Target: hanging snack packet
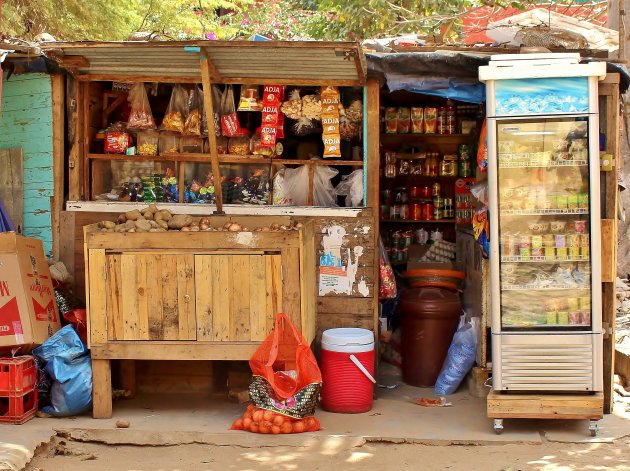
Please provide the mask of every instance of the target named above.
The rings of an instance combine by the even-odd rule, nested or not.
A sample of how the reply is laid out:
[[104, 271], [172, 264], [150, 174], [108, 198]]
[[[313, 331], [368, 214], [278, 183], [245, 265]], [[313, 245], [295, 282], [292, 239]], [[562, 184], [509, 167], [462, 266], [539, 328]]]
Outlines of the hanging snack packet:
[[321, 112], [322, 116], [339, 116], [339, 110], [340, 98], [339, 91], [337, 87], [327, 86], [329, 87], [323, 87], [321, 94]]
[[326, 158], [341, 158], [341, 140], [339, 135], [323, 135], [324, 150], [323, 157]]
[[322, 87], [321, 97], [322, 119], [322, 125], [325, 121], [329, 122], [328, 126], [324, 126], [322, 137], [324, 145], [323, 158], [341, 158], [341, 152], [340, 120], [339, 111], [339, 105], [340, 97], [338, 87]]
[[147, 93], [144, 83], [136, 83], [131, 88], [128, 95], [128, 100], [131, 106], [131, 110], [128, 122], [128, 128], [135, 129], [156, 129], [156, 125], [151, 111]]
[[222, 134], [226, 136], [231, 137], [241, 134], [241, 126], [236, 110], [234, 94], [232, 85], [227, 85], [222, 97], [221, 112], [221, 126]]
[[301, 118], [302, 112], [302, 100], [298, 89], [294, 89], [289, 95], [289, 100], [282, 103], [280, 109], [284, 115], [292, 119], [297, 120]]
[[180, 85], [175, 85], [173, 88], [170, 100], [162, 124], [162, 129], [165, 130], [177, 132], [182, 132], [184, 128], [185, 119], [188, 107], [188, 92]]
[[264, 85], [263, 100], [263, 106], [274, 106], [279, 107], [282, 102], [284, 98], [285, 87], [278, 85]]
[[238, 109], [238, 111], [261, 111], [262, 107], [259, 97], [259, 89], [257, 85], [242, 85]]
[[188, 114], [185, 121], [182, 133], [183, 135], [192, 136], [201, 136], [203, 99], [203, 93], [199, 87], [196, 87], [190, 91], [188, 103]]
[[[212, 89], [212, 99], [214, 119], [215, 131], [216, 136], [219, 137], [221, 136], [221, 113], [222, 97], [222, 93], [219, 87], [213, 84]], [[208, 135], [208, 127], [207, 118], [205, 114], [205, 107], [203, 113], [203, 125], [202, 127], [204, 135]]]

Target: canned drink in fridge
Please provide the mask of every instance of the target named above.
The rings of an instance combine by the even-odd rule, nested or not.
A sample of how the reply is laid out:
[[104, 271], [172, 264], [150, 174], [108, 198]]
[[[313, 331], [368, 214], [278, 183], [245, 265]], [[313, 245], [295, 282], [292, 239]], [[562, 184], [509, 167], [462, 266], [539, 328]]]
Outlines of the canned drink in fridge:
[[591, 301], [590, 297], [580, 297], [579, 300], [579, 309], [582, 310], [589, 310], [590, 312]]
[[580, 247], [580, 253], [581, 257], [586, 258], [590, 256], [590, 247], [588, 246], [582, 246], [584, 247]]
[[531, 256], [534, 257], [544, 257], [544, 250], [541, 246], [540, 248], [536, 248], [532, 247], [531, 250]]
[[558, 314], [558, 325], [568, 325], [569, 323], [569, 312], [567, 311], [559, 311]]
[[543, 246], [543, 239], [541, 235], [535, 235], [531, 237], [531, 244], [532, 248], [542, 248]]
[[580, 325], [581, 321], [581, 316], [579, 311], [570, 311], [568, 317], [568, 321], [569, 325]]
[[590, 238], [589, 234], [580, 234], [580, 240], [579, 245], [582, 247], [588, 247], [590, 244]]
[[591, 315], [590, 310], [588, 311], [581, 311], [580, 314], [580, 325], [591, 325]]
[[558, 195], [557, 198], [557, 209], [563, 210], [568, 208], [568, 199], [567, 195]]
[[546, 260], [555, 260], [556, 258], [556, 251], [555, 247], [545, 247], [544, 251]]
[[567, 198], [567, 205], [568, 209], [575, 210], [579, 209], [578, 196], [577, 194], [569, 194]]
[[558, 322], [558, 313], [555, 311], [547, 311], [546, 314], [546, 324], [549, 325], [556, 325]]
[[568, 256], [569, 258], [574, 260], [579, 258], [581, 254], [581, 248], [579, 247], [569, 247], [568, 250]]
[[566, 260], [568, 257], [568, 251], [566, 247], [562, 247], [560, 248], [556, 248], [556, 259], [559, 260]]
[[579, 193], [578, 196], [578, 204], [579, 208], [587, 209], [589, 206], [589, 197], [588, 193]]

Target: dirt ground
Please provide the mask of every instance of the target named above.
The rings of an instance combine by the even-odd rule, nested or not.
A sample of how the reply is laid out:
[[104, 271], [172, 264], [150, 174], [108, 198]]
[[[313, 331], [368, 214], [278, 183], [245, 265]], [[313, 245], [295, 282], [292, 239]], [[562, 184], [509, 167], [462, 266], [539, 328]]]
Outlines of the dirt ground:
[[264, 471], [369, 470], [411, 470], [498, 471], [539, 470], [543, 471], [618, 470], [630, 470], [630, 438], [611, 443], [567, 444], [561, 443], [485, 445], [469, 446], [437, 446], [414, 444], [371, 443], [347, 449], [323, 446], [318, 449], [295, 447], [272, 447], [250, 448], [240, 446], [186, 445], [160, 447], [118, 446], [73, 442], [57, 437], [51, 444], [41, 448], [25, 470], [30, 471]]

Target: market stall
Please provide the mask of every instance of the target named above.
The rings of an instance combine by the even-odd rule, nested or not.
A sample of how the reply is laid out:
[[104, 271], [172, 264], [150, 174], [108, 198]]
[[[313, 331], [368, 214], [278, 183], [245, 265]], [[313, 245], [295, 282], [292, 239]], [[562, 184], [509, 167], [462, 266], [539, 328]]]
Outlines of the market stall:
[[[63, 259], [75, 272], [77, 293], [85, 291], [90, 320], [90, 343], [94, 365], [95, 417], [111, 416], [111, 360], [207, 360], [246, 360], [270, 329], [269, 318], [283, 310], [311, 341], [328, 327], [356, 326], [376, 331], [376, 236], [372, 197], [366, 189], [375, 156], [368, 151], [365, 117], [370, 98], [365, 90], [365, 62], [355, 43], [247, 42], [200, 41], [153, 43], [55, 43], [46, 52], [71, 74], [68, 92], [68, 166], [69, 200], [62, 215]], [[135, 389], [134, 362], [122, 362], [122, 380], [129, 389]], [[138, 382], [150, 386], [156, 380], [144, 370], [138, 370]], [[158, 376], [178, 379], [174, 370], [162, 370]], [[225, 373], [216, 365], [210, 367], [217, 378]], [[184, 224], [171, 223], [179, 216]], [[220, 299], [232, 299], [227, 307]]]

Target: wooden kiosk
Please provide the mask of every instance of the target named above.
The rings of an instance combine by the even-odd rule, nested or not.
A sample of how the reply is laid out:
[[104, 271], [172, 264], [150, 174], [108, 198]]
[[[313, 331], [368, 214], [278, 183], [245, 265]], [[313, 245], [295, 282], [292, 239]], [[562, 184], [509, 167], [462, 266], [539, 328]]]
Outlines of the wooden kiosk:
[[[123, 388], [136, 390], [136, 361], [159, 360], [233, 360], [247, 360], [270, 331], [276, 312], [286, 312], [310, 342], [328, 327], [362, 327], [377, 332], [378, 310], [378, 230], [373, 209], [375, 185], [370, 185], [378, 173], [378, 151], [369, 138], [370, 119], [378, 119], [378, 112], [367, 112], [371, 102], [366, 87], [364, 59], [357, 43], [214, 41], [187, 42], [54, 43], [45, 52], [69, 72], [67, 95], [69, 144], [68, 158], [69, 200], [61, 218], [62, 258], [68, 267], [73, 267], [79, 294], [83, 287], [83, 272], [89, 320], [89, 346], [93, 354], [94, 418], [112, 417], [112, 360], [120, 365]], [[206, 116], [213, 116], [216, 108], [211, 92], [213, 84], [267, 84], [317, 88], [323, 86], [350, 87], [363, 101], [363, 131], [355, 145], [362, 147], [358, 161], [345, 151], [339, 159], [309, 160], [285, 152], [281, 157], [219, 154], [214, 120], [208, 119], [208, 142], [202, 151], [136, 156], [103, 153], [98, 134], [127, 96], [114, 88], [113, 83], [202, 84]], [[144, 203], [95, 200], [108, 186], [110, 164], [123, 161], [152, 162], [170, 169], [178, 177], [179, 201], [157, 205], [174, 213], [209, 217], [215, 227], [226, 221], [237, 221], [251, 230], [235, 233], [217, 232], [134, 234], [101, 233], [94, 224], [103, 220], [114, 221], [119, 213], [148, 206]], [[216, 205], [184, 203], [185, 182], [194, 177], [196, 166], [219, 177], [237, 166], [264, 166], [272, 178], [280, 168], [303, 166], [308, 169], [307, 206], [289, 206], [226, 204], [218, 177]], [[366, 192], [361, 207], [313, 207], [316, 169], [325, 164], [346, 173], [363, 168]], [[344, 290], [318, 291], [320, 259], [331, 247], [324, 242], [335, 232], [340, 259], [345, 266], [353, 265], [356, 281]], [[256, 233], [255, 229], [273, 223], [283, 226], [300, 225], [299, 230]], [[138, 371], [145, 381], [152, 381], [149, 373]]]

